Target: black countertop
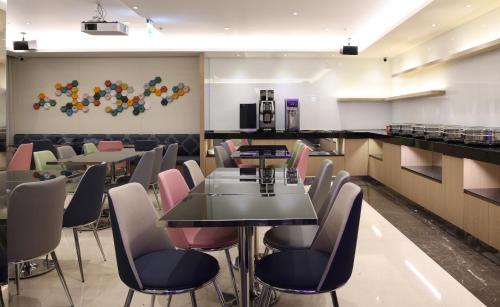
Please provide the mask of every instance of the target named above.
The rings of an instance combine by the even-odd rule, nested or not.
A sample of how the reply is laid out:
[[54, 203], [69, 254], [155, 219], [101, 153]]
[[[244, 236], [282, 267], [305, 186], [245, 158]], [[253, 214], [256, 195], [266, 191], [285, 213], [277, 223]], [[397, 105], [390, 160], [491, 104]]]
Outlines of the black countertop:
[[493, 202], [498, 205], [500, 205], [500, 188], [478, 188], [474, 189], [464, 189], [464, 193], [474, 196], [479, 197], [487, 201]]
[[402, 168], [414, 173], [418, 174], [433, 180], [440, 182], [442, 182], [442, 167], [438, 166], [402, 166]]
[[205, 139], [240, 139], [244, 138], [255, 139], [299, 139], [332, 138], [359, 139], [367, 138], [380, 139], [388, 143], [413, 147], [436, 152], [460, 158], [464, 158], [496, 164], [500, 164], [500, 146], [491, 146], [469, 145], [454, 143], [447, 143], [443, 141], [434, 141], [411, 137], [395, 136], [388, 135], [385, 130], [306, 130], [298, 132], [277, 131], [275, 132], [252, 132], [252, 133], [236, 131], [205, 131]]

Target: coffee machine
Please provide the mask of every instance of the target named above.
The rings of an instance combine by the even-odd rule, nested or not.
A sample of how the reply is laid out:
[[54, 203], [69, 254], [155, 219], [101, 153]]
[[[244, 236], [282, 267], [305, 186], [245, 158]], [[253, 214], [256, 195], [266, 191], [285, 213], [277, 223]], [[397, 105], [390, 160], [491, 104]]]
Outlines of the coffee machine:
[[259, 130], [264, 131], [275, 131], [276, 127], [275, 116], [275, 107], [274, 94], [274, 90], [260, 90], [259, 111]]
[[299, 100], [294, 98], [292, 99], [285, 99], [285, 129], [288, 131], [299, 131], [300, 129], [299, 105]]

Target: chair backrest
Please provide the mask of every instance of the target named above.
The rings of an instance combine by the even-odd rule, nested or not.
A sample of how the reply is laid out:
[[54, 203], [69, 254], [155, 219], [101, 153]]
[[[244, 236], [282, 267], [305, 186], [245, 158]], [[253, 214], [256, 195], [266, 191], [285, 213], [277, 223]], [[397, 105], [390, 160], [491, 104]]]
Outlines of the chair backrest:
[[292, 154], [291, 158], [287, 161], [287, 167], [289, 168], [293, 167], [294, 164], [296, 159], [297, 159], [298, 154], [302, 144], [303, 144], [301, 140], [297, 140], [295, 143], [294, 147], [292, 151]]
[[9, 262], [17, 262], [23, 260], [29, 260], [49, 253], [55, 249], [59, 244], [61, 238], [65, 196], [66, 198], [65, 184], [67, 179], [63, 175], [54, 179], [37, 182], [23, 183], [14, 188], [10, 195], [9, 202], [7, 225], [8, 230], [7, 234], [8, 254]]
[[342, 187], [346, 183], [350, 180], [350, 174], [346, 171], [342, 170], [337, 173], [328, 194], [327, 198], [324, 203], [317, 212], [318, 218], [318, 224], [322, 224], [324, 222], [325, 218], [329, 213], [334, 204], [335, 201]]
[[21, 144], [17, 149], [10, 161], [7, 170], [10, 171], [26, 171], [30, 170], [33, 150], [33, 143], [28, 143], [24, 144]]
[[311, 246], [311, 249], [329, 253], [330, 257], [316, 291], [332, 290], [330, 288], [346, 283], [351, 276], [353, 267], [358, 233], [361, 210], [363, 193], [360, 187], [352, 183], [346, 183], [341, 189], [333, 207], [325, 221], [324, 226], [319, 228], [318, 233]]
[[316, 212], [318, 213], [321, 207], [325, 202], [328, 196], [330, 189], [333, 170], [333, 162], [325, 158], [322, 162], [316, 174], [313, 182], [308, 192], [311, 199]]
[[299, 153], [295, 163], [294, 167], [297, 168], [298, 174], [300, 175], [300, 179], [304, 182], [307, 172], [308, 163], [310, 150], [307, 146], [303, 145]]
[[227, 150], [226, 151], [229, 157], [233, 162], [236, 165], [234, 166], [238, 166], [242, 164], [242, 163], [241, 159], [231, 159], [231, 154], [236, 151], [237, 151], [237, 148], [233, 140], [227, 140], [223, 143], [223, 147]]
[[247, 139], [241, 139], [241, 140], [240, 144], [243, 145], [249, 145], [249, 140]]
[[157, 182], [157, 178], [159, 173], [160, 173], [162, 160], [163, 156], [163, 146], [158, 146], [154, 148], [154, 159], [153, 168], [150, 179], [151, 184], [153, 184]]
[[[43, 151], [47, 150], [52, 152], [54, 156], [57, 156], [57, 152], [55, 147], [50, 139], [40, 139], [38, 140], [33, 140], [33, 152]], [[31, 169], [35, 169], [34, 159], [34, 157], [32, 160]]]
[[[162, 172], [158, 176], [158, 182], [163, 209], [165, 213], [173, 208], [189, 193], [189, 189], [181, 173], [176, 169], [172, 169]], [[189, 246], [184, 230], [181, 228], [167, 228], [169, 236], [176, 246]]]
[[52, 161], [57, 161], [57, 159], [54, 154], [50, 151], [49, 150], [45, 150], [43, 151], [33, 152], [34, 162], [35, 160], [35, 166], [36, 170], [41, 171], [59, 171], [63, 170], [62, 166], [58, 164], [53, 165], [49, 164], [47, 164], [47, 162]]
[[190, 161], [185, 161], [183, 164], [185, 169], [186, 169], [188, 175], [191, 182], [191, 185], [188, 184], [191, 189], [195, 187], [201, 183], [205, 180], [205, 176], [204, 176], [202, 171], [197, 162], [193, 160], [188, 160]]
[[64, 146], [57, 147], [58, 158], [61, 159], [71, 158], [77, 155], [75, 151], [72, 147], [68, 145], [64, 145]]
[[218, 168], [233, 167], [235, 166], [234, 163], [228, 155], [226, 150], [221, 146], [215, 146], [214, 149], [216, 163], [216, 167]]
[[83, 153], [86, 155], [97, 152], [98, 150], [94, 143], [84, 143], [82, 149], [83, 147]]
[[122, 150], [124, 146], [122, 142], [123, 141], [100, 141], [98, 144], [97, 149], [100, 151], [120, 151]]
[[151, 180], [151, 175], [153, 171], [155, 156], [155, 152], [153, 149], [152, 151], [148, 151], [143, 154], [136, 167], [129, 181], [131, 183], [133, 182], [141, 184], [145, 190], [148, 190]]
[[148, 151], [153, 149], [158, 146], [158, 141], [154, 140], [135, 140], [134, 145], [136, 151]]
[[173, 246], [164, 230], [156, 225], [157, 221], [159, 217], [144, 188], [139, 183], [130, 183], [109, 190], [112, 230], [119, 275], [122, 281], [129, 287], [138, 290], [144, 289], [135, 265], [134, 260], [138, 257], [153, 252], [173, 248]]
[[162, 159], [160, 171], [165, 171], [167, 170], [176, 168], [178, 149], [178, 145], [177, 143], [173, 143], [168, 146], [165, 154]]
[[105, 181], [107, 168], [105, 164], [90, 166], [85, 172], [79, 183], [73, 196], [64, 214], [64, 219], [63, 223], [64, 227], [73, 227], [88, 224], [97, 220], [101, 212], [103, 199], [103, 195], [105, 188]]

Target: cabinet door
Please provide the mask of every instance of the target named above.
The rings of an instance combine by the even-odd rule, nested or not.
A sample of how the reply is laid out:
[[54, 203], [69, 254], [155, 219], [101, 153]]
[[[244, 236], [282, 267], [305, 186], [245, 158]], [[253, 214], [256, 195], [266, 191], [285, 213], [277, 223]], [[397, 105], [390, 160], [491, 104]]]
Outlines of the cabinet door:
[[387, 143], [384, 143], [383, 150], [383, 163], [384, 173], [382, 174], [385, 182], [382, 182], [394, 190], [399, 192], [401, 189], [401, 146]]
[[489, 207], [489, 244], [497, 249], [500, 249], [500, 206], [493, 204], [492, 203]]
[[464, 187], [464, 162], [462, 158], [457, 158], [443, 155], [442, 165], [443, 175], [443, 192], [444, 196], [443, 211], [442, 217], [449, 222], [460, 228], [463, 228], [464, 210], [464, 195], [463, 191]]
[[380, 182], [382, 182], [382, 176], [381, 176], [383, 164], [382, 166], [382, 161], [372, 157], [370, 157], [369, 160], [369, 170], [368, 175], [373, 178]]
[[366, 176], [368, 173], [368, 139], [346, 139], [345, 144], [345, 166], [347, 171], [353, 176]]
[[464, 197], [464, 230], [484, 242], [489, 243], [489, 204], [476, 197], [465, 194]]

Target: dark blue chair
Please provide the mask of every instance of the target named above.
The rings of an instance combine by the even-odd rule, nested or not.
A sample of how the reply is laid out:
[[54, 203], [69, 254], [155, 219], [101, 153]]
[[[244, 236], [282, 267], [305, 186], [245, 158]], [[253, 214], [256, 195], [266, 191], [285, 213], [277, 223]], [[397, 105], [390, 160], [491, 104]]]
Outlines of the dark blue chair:
[[130, 306], [134, 291], [152, 295], [151, 305], [153, 307], [156, 295], [169, 295], [168, 306], [173, 294], [190, 293], [192, 305], [196, 306], [195, 291], [212, 282], [222, 306], [225, 306], [224, 299], [216, 281], [216, 277], [219, 271], [219, 266], [217, 260], [211, 256], [198, 251], [190, 250], [177, 250], [170, 240], [165, 230], [157, 226], [158, 216], [144, 188], [138, 183], [131, 183], [109, 190], [111, 221], [116, 257], [119, 275], [122, 281], [129, 289], [125, 303], [125, 307]]
[[63, 228], [72, 228], [74, 236], [78, 261], [82, 282], [84, 282], [84, 276], [82, 264], [81, 253], [78, 235], [78, 230], [86, 225], [91, 227], [105, 262], [106, 260], [105, 256], [97, 231], [97, 223], [101, 214], [104, 197], [106, 174], [107, 169], [105, 164], [91, 166], [86, 171], [77, 187], [72, 199], [64, 213], [63, 224]]
[[363, 195], [360, 187], [352, 183], [345, 183], [342, 188], [325, 222], [325, 226], [321, 228], [309, 249], [288, 250], [272, 254], [263, 258], [255, 264], [255, 278], [264, 285], [259, 306], [268, 306], [271, 295], [271, 289], [294, 294], [311, 294], [330, 293], [334, 307], [339, 306], [335, 290], [347, 283], [352, 273], [355, 254]]

